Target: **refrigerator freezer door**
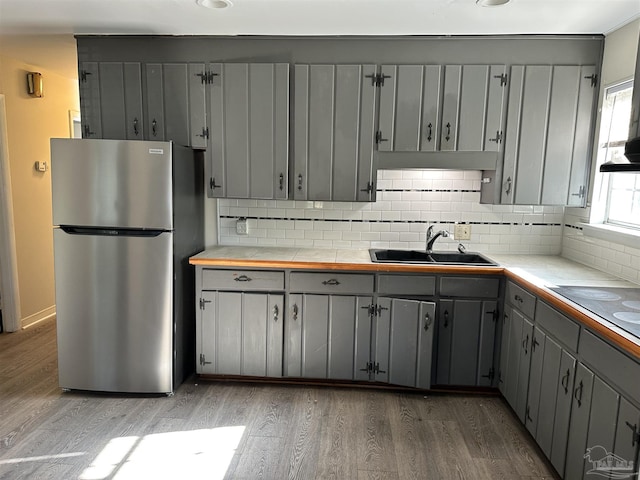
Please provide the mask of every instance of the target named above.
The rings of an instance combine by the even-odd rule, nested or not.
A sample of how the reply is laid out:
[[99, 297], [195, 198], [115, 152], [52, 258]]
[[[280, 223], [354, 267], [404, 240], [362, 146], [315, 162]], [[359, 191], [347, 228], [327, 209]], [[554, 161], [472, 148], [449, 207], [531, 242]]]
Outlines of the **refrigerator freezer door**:
[[76, 225], [102, 227], [146, 228], [173, 230], [172, 205], [172, 144], [168, 142], [74, 139], [51, 139], [51, 163], [53, 211], [53, 225]]
[[62, 388], [109, 392], [152, 393], [168, 393], [173, 391], [172, 248], [172, 232], [165, 232], [151, 238], [139, 237], [72, 235], [55, 228], [54, 236], [58, 347], [59, 383]]

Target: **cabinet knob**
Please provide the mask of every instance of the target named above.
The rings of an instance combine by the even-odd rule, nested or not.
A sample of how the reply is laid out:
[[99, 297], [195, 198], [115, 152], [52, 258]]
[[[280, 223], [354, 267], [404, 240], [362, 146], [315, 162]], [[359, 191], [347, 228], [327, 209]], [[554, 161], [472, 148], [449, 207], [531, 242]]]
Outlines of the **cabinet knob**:
[[448, 310], [445, 310], [444, 313], [444, 327], [447, 328], [449, 324], [449, 314]]
[[292, 308], [293, 310], [293, 319], [295, 322], [298, 318], [298, 308], [297, 304], [294, 304]]
[[431, 326], [432, 320], [428, 312], [427, 314], [426, 312], [425, 317], [424, 330], [427, 331], [428, 331], [429, 327]]
[[565, 394], [565, 396], [568, 392], [568, 387], [570, 375], [570, 369], [567, 369], [567, 370], [564, 376], [562, 377], [561, 384], [564, 390]]
[[135, 136], [139, 136], [138, 121], [137, 117], [133, 119], [133, 131]]
[[157, 136], [157, 122], [155, 118], [152, 121], [152, 134], [154, 137]]
[[249, 282], [253, 279], [243, 274], [235, 278], [234, 277], [234, 281], [241, 282]]
[[449, 121], [446, 125], [447, 131], [447, 135], [446, 133], [445, 140], [448, 142], [450, 140], [451, 136], [451, 125]]
[[302, 174], [299, 174], [298, 177], [298, 184], [297, 189], [300, 191], [302, 191], [303, 187], [303, 179]]
[[327, 280], [322, 282], [323, 285], [329, 285], [333, 286], [338, 285], [341, 283], [337, 280], [332, 278], [332, 279]]
[[429, 123], [427, 126], [428, 130], [427, 139], [428, 142], [431, 142], [432, 138], [432, 123]]
[[279, 190], [282, 191], [284, 187], [284, 177], [283, 173], [280, 173], [279, 178]]
[[278, 305], [274, 305], [273, 310], [273, 318], [276, 323], [278, 321], [279, 311]]
[[578, 408], [579, 407], [581, 407], [583, 390], [584, 387], [582, 379], [579, 383], [579, 386], [575, 389], [574, 394], [574, 399], [576, 400]]

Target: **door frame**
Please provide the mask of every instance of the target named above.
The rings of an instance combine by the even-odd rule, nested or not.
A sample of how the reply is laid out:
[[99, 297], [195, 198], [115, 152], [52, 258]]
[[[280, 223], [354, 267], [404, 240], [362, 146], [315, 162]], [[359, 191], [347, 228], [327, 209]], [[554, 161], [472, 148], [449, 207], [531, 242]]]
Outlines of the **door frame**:
[[5, 95], [0, 94], [0, 285], [3, 327], [6, 332], [13, 332], [19, 330], [21, 325], [20, 304], [14, 220], [9, 159], [6, 108], [5, 110]]

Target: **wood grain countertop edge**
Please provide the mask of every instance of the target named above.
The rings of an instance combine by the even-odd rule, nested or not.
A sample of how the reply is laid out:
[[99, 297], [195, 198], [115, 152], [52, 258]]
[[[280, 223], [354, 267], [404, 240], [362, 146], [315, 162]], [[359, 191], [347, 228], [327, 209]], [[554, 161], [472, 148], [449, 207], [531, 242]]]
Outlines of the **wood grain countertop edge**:
[[432, 273], [490, 275], [503, 275], [521, 285], [555, 308], [568, 315], [599, 334], [635, 358], [640, 361], [640, 345], [620, 334], [560, 297], [544, 286], [520, 275], [503, 266], [478, 266], [395, 264], [373, 263], [351, 263], [343, 262], [279, 260], [266, 260], [235, 258], [192, 258], [188, 259], [190, 264], [199, 266], [275, 268], [320, 270], [381, 272]]

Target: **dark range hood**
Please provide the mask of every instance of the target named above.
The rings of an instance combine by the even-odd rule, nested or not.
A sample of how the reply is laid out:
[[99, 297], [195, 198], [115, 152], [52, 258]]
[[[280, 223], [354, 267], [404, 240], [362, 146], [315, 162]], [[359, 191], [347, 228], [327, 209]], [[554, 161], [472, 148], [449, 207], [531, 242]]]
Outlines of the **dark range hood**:
[[637, 137], [630, 140], [625, 143], [625, 156], [629, 162], [607, 162], [601, 165], [600, 172], [617, 172], [640, 173], [640, 137]]

